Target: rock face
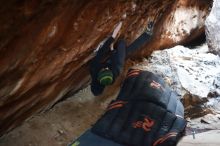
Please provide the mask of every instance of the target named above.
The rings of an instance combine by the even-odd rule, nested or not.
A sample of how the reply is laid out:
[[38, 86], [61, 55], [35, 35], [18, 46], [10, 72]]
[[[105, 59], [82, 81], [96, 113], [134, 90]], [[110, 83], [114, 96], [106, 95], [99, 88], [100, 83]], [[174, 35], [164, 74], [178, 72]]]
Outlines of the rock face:
[[205, 43], [204, 45], [193, 48], [192, 50], [186, 47], [181, 46], [177, 46], [170, 49], [166, 49], [162, 51], [154, 51], [150, 57], [146, 62], [147, 64], [143, 67], [148, 70], [155, 72], [163, 76], [168, 82], [174, 90], [178, 92], [178, 94], [182, 97], [187, 93], [189, 93], [200, 98], [206, 98], [212, 93], [216, 93], [216, 97], [220, 96], [220, 69], [219, 71], [220, 65], [220, 57], [211, 53], [208, 53], [208, 47]]
[[0, 2], [0, 86], [0, 135], [9, 130], [17, 126], [34, 113], [47, 109], [59, 100], [70, 91], [75, 92], [89, 82], [88, 68], [88, 64], [93, 54], [94, 47], [109, 34], [110, 34], [117, 21], [124, 20], [122, 33], [126, 38], [129, 43], [141, 34], [145, 28], [149, 18], [154, 19], [156, 23], [153, 37], [151, 42], [144, 47], [134, 56], [138, 57], [151, 54], [152, 50], [173, 46], [177, 44], [188, 42], [197, 37], [204, 32], [204, 21], [208, 13], [211, 1], [205, 0], [174, 0], [176, 1], [164, 0], [136, 1], [136, 0], [127, 1], [121, 0], [104, 1], [92, 0], [29, 0], [9, 0]]
[[220, 34], [218, 32], [220, 29], [220, 1], [216, 0], [214, 0], [212, 9], [209, 16], [207, 18], [205, 23], [206, 27], [206, 30], [207, 42], [209, 46], [211, 52], [212, 52], [219, 55], [220, 57]]

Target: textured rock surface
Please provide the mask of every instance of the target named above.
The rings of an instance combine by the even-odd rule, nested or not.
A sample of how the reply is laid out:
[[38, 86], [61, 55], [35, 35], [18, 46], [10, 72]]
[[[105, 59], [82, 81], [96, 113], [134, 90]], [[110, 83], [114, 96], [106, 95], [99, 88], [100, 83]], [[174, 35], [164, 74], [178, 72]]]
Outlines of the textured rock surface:
[[206, 26], [206, 30], [207, 42], [209, 46], [211, 52], [212, 52], [219, 55], [220, 57], [220, 34], [218, 33], [220, 29], [220, 1], [218, 0], [214, 0], [213, 5], [213, 6], [209, 15], [206, 20], [205, 24]]
[[161, 51], [157, 51], [153, 52], [149, 59], [150, 60], [146, 60], [146, 65], [142, 67], [147, 69], [160, 74], [166, 78], [168, 78], [171, 80], [169, 82], [175, 91], [177, 91], [182, 98], [184, 94], [189, 93], [195, 96], [202, 98], [206, 98], [212, 93], [218, 94], [214, 97], [220, 96], [220, 57], [211, 53], [208, 53], [208, 47], [205, 43], [204, 45], [192, 49], [192, 50], [186, 47], [181, 46], [177, 46], [173, 48]]
[[[122, 32], [130, 43], [134, 39], [145, 29], [149, 17], [156, 19], [156, 23], [154, 35], [152, 42], [146, 45], [136, 56], [137, 57], [148, 55], [155, 49], [162, 49], [166, 47], [181, 43], [185, 43], [195, 38], [204, 32], [204, 21], [207, 14], [211, 2], [206, 0], [178, 0], [172, 1], [168, 0], [132, 1], [115, 0], [109, 1], [105, 0], [101, 1], [95, 0], [30, 0], [9, 0], [0, 2], [0, 86], [0, 135], [16, 126], [35, 113], [49, 108], [66, 94], [70, 91], [75, 92], [83, 86], [89, 81], [87, 66], [95, 46], [111, 32], [114, 26], [119, 20], [124, 19], [124, 24]], [[188, 23], [190, 17], [192, 21]]]

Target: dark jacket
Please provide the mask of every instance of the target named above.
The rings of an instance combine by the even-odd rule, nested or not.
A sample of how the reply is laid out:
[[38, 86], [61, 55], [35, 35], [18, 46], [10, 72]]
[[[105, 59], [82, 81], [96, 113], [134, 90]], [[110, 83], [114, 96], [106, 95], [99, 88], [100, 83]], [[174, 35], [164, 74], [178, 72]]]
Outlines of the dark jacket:
[[124, 40], [120, 40], [116, 43], [115, 48], [113, 51], [110, 51], [110, 45], [113, 43], [114, 39], [115, 38], [109, 37], [103, 45], [98, 51], [96, 56], [92, 59], [90, 66], [90, 74], [92, 78], [91, 86], [91, 90], [92, 92], [95, 96], [100, 95], [103, 91], [105, 87], [98, 82], [97, 77], [100, 70], [104, 68], [109, 68], [111, 71], [113, 75], [113, 83], [118, 76], [123, 68], [125, 60], [126, 54], [126, 45]]

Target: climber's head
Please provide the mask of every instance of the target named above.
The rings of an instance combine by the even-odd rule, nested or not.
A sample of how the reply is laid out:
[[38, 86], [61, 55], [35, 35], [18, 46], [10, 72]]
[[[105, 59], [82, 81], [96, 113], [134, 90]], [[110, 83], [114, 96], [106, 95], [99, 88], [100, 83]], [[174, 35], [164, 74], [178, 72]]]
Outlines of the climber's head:
[[107, 85], [111, 85], [113, 81], [113, 75], [112, 71], [108, 68], [103, 68], [105, 69], [100, 70], [98, 74], [98, 78], [97, 78], [100, 84], [106, 86]]

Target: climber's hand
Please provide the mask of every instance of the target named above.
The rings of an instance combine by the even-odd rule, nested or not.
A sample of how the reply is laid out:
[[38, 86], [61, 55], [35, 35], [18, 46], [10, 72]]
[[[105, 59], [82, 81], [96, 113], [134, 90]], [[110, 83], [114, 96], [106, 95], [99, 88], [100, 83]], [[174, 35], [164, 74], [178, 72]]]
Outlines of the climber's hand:
[[114, 29], [113, 34], [112, 32], [112, 37], [115, 38], [117, 37], [121, 28], [122, 24], [122, 22], [119, 22]]

